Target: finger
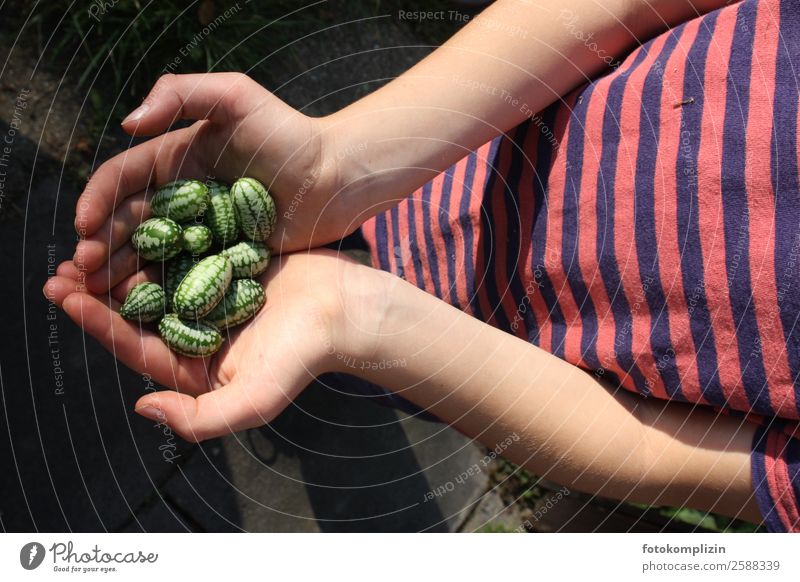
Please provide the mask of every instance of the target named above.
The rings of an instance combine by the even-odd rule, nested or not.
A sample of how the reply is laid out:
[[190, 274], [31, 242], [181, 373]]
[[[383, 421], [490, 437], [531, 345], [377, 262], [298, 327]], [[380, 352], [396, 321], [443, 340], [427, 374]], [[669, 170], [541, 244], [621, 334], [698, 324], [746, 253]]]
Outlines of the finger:
[[255, 388], [249, 388], [238, 382], [232, 382], [216, 390], [204, 393], [195, 398], [187, 395], [166, 391], [152, 393], [140, 398], [135, 407], [135, 411], [148, 419], [167, 424], [173, 431], [187, 441], [197, 442], [262, 425], [272, 420], [276, 413], [266, 401], [262, 391]]
[[132, 246], [126, 245], [111, 255], [109, 261], [96, 271], [86, 275], [85, 280], [87, 289], [92, 293], [102, 294], [106, 292], [141, 269], [145, 265], [144, 261], [140, 258]]
[[92, 336], [125, 365], [139, 372], [148, 374], [159, 384], [193, 394], [200, 394], [208, 389], [208, 384], [205, 380], [201, 383], [197, 379], [205, 379], [203, 360], [190, 360], [177, 357], [156, 334], [135, 323], [124, 320], [115, 310], [118, 306], [118, 302], [112, 300], [110, 306], [94, 296], [84, 293], [72, 293], [63, 300], [62, 307], [69, 317], [87, 333]]
[[131, 289], [137, 285], [144, 282], [156, 282], [160, 283], [162, 279], [162, 264], [153, 264], [148, 266], [132, 275], [127, 278], [111, 289], [110, 293], [113, 298], [120, 302], [124, 301]]
[[221, 123], [227, 122], [234, 118], [237, 111], [246, 111], [255, 104], [248, 100], [254, 100], [261, 91], [252, 91], [261, 87], [245, 75], [238, 73], [213, 73], [211, 74], [165, 75], [160, 78], [142, 104], [121, 122], [123, 129], [130, 134], [140, 136], [156, 135], [165, 131], [177, 121], [182, 119], [197, 120], [209, 120]]
[[76, 267], [72, 260], [63, 261], [56, 269], [56, 274], [59, 276], [65, 277], [73, 279], [77, 281], [82, 278], [82, 274], [80, 270]]
[[43, 293], [48, 300], [61, 307], [63, 302], [66, 297], [74, 293], [85, 292], [85, 289], [82, 283], [76, 279], [64, 276], [57, 275], [48, 279], [43, 288]]
[[[84, 280], [72, 261], [64, 261], [56, 269], [56, 277], [51, 277], [45, 285], [43, 290], [46, 298], [55, 302], [60, 306], [64, 298], [69, 294], [76, 292], [88, 292]], [[163, 280], [163, 265], [159, 263], [150, 265], [128, 277], [112, 288], [110, 292], [111, 297], [122, 304], [132, 288], [143, 282], [159, 282]]]
[[129, 241], [131, 236], [138, 225], [149, 218], [151, 214], [149, 202], [153, 193], [152, 189], [147, 189], [123, 201], [116, 209], [112, 211], [105, 224], [89, 238], [79, 241], [76, 247], [73, 260], [78, 268], [89, 273], [96, 271], [109, 259], [111, 254]]
[[148, 186], [163, 184], [176, 179], [190, 177], [205, 176], [207, 172], [197, 157], [193, 155], [193, 140], [199, 128], [192, 126], [187, 128], [179, 129], [131, 148], [108, 160], [95, 171], [78, 200], [76, 207], [75, 229], [81, 237], [86, 238], [95, 234], [107, 220], [112, 210], [128, 197], [145, 190]]

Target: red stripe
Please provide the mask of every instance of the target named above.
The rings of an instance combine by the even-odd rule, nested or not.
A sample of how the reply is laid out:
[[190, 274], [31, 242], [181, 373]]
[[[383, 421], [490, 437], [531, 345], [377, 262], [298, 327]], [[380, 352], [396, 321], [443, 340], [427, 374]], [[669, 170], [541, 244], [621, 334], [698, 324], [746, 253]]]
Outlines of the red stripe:
[[660, 135], [654, 183], [654, 212], [659, 261], [659, 272], [666, 302], [666, 309], [669, 317], [670, 341], [675, 353], [677, 369], [681, 375], [682, 392], [690, 402], [703, 402], [697, 366], [697, 362], [690, 325], [690, 318], [686, 302], [680, 258], [682, 254], [678, 239], [677, 194], [677, 184], [676, 165], [685, 128], [681, 127], [681, 110], [674, 105], [683, 100], [683, 89], [687, 56], [699, 30], [701, 19], [695, 19], [686, 25], [680, 40], [664, 69], [663, 90], [660, 113]]
[[788, 518], [787, 529], [790, 531], [797, 531], [800, 524], [800, 513], [798, 510], [798, 501], [795, 495], [791, 477], [788, 466], [785, 459], [786, 450], [788, 445], [788, 440], [782, 432], [781, 437], [782, 441], [779, 453], [776, 457], [774, 466], [776, 482], [781, 492], [781, 496], [778, 502], [784, 509]]
[[662, 50], [668, 35], [663, 35], [654, 42], [648, 55], [641, 66], [631, 74], [625, 89], [620, 114], [620, 140], [615, 182], [615, 236], [614, 245], [624, 293], [630, 307], [632, 323], [631, 330], [634, 357], [645, 378], [652, 395], [661, 398], [668, 398], [659, 370], [656, 365], [651, 349], [650, 333], [651, 325], [649, 309], [643, 289], [635, 243], [635, 179], [640, 132], [639, 125], [642, 93], [645, 78], [655, 60]]
[[[494, 231], [495, 253], [494, 281], [499, 296], [500, 304], [496, 306], [496, 310], [502, 310], [508, 323], [513, 321], [518, 308], [515, 298], [510, 289], [510, 274], [507, 266], [509, 253], [518, 253], [519, 247], [515, 249], [510, 248], [511, 242], [508, 235], [509, 228], [506, 195], [507, 190], [516, 186], [508, 182], [513, 157], [519, 155], [524, 157], [524, 152], [519, 152], [511, 134], [504, 139], [505, 146], [501, 156], [500, 169], [495, 181], [492, 196], [492, 207]], [[519, 221], [519, 209], [515, 207], [513, 214]], [[516, 335], [525, 338], [520, 332], [525, 330], [519, 328]], [[530, 246], [529, 240], [526, 246]]]
[[724, 224], [724, 204], [722, 186], [722, 167], [723, 141], [727, 96], [727, 80], [730, 55], [739, 10], [725, 10], [720, 13], [715, 27], [714, 42], [710, 43], [704, 80], [705, 91], [700, 146], [698, 153], [698, 167], [709, 170], [700, 177], [698, 192], [698, 209], [701, 249], [704, 260], [704, 290], [709, 308], [717, 356], [718, 371], [722, 390], [729, 405], [745, 412], [751, 407], [742, 383], [736, 323], [732, 311], [729, 292]]
[[[438, 269], [439, 286], [442, 299], [449, 303], [449, 290], [451, 283], [448, 272], [448, 262], [450, 259], [447, 252], [444, 234], [441, 229], [440, 220], [440, 216], [449, 209], [442, 208], [443, 187], [438, 188], [433, 187], [428, 200], [428, 206], [429, 225], [426, 226], [430, 231], [430, 237], [435, 247]], [[442, 173], [442, 183], [444, 180], [445, 173]], [[431, 289], [435, 290], [435, 286]]]
[[[787, 437], [779, 431], [769, 431], [764, 455], [765, 471], [769, 493], [775, 510], [781, 522], [787, 530], [792, 530], [798, 523], [789, 512], [789, 507], [796, 507], [791, 503], [786, 503], [784, 499], [786, 492], [785, 470], [778, 466], [785, 449]], [[796, 518], [796, 509], [793, 513]]]
[[763, 163], [770, 158], [771, 150], [772, 130], [782, 130], [772, 126], [778, 37], [777, 26], [778, 14], [771, 14], [768, 3], [759, 3], [756, 17], [754, 51], [750, 82], [750, 109], [748, 114], [746, 176], [750, 217], [750, 266], [754, 305], [761, 342], [761, 355], [765, 368], [772, 406], [778, 416], [791, 417], [797, 414], [792, 375], [789, 367], [777, 298], [774, 257], [775, 246], [774, 194], [770, 172], [764, 170]]

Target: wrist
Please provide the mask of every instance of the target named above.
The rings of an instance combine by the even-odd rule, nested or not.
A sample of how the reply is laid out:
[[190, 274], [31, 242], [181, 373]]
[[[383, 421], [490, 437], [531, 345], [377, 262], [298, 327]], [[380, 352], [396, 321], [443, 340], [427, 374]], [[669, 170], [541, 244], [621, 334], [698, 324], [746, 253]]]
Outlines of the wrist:
[[375, 168], [370, 164], [370, 155], [374, 154], [375, 148], [368, 137], [359, 128], [359, 121], [351, 118], [343, 110], [319, 119], [319, 128], [321, 139], [321, 146], [320, 180], [327, 183], [332, 204], [336, 207], [344, 210], [358, 226], [370, 216], [378, 212], [373, 212], [358, 219], [359, 214], [369, 211], [371, 192], [375, 192], [374, 183], [376, 176]]
[[412, 120], [407, 108], [395, 108], [377, 107], [367, 97], [364, 100], [322, 119], [325, 152], [323, 166], [336, 176], [331, 180], [335, 185], [333, 204], [347, 213], [354, 224], [359, 225], [369, 218], [393, 207], [444, 169], [431, 167], [426, 152], [435, 140], [409, 131]]
[[383, 347], [382, 336], [384, 326], [393, 301], [393, 288], [403, 281], [388, 273], [348, 260], [341, 260], [341, 267], [337, 272], [335, 285], [337, 292], [331, 310], [328, 340], [325, 344], [325, 371], [342, 372], [360, 375], [360, 371], [371, 368], [371, 364], [381, 357], [378, 352]]

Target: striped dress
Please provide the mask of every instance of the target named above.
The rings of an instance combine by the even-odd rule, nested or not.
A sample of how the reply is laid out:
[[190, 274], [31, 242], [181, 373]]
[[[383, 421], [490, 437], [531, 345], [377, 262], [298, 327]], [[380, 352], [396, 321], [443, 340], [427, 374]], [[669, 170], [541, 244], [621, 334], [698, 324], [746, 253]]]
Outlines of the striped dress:
[[761, 423], [753, 448], [753, 481], [767, 528], [776, 531], [800, 530], [800, 441], [792, 437], [800, 420], [800, 324], [800, 178], [798, 174], [798, 84], [800, 80], [800, 0], [744, 0], [679, 26], [638, 48], [614, 69], [466, 156], [396, 207], [368, 221], [363, 228], [376, 267], [390, 271], [480, 319], [524, 339], [589, 372], [643, 396], [682, 401], [711, 407]]

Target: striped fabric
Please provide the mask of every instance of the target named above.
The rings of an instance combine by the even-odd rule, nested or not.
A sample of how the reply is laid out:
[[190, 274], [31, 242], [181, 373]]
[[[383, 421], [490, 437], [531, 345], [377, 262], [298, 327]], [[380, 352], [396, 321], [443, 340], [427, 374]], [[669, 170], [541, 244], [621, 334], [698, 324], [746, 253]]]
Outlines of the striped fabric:
[[[800, 0], [745, 0], [677, 27], [636, 49], [620, 66], [465, 157], [393, 209], [374, 218], [362, 227], [376, 267], [392, 272], [482, 320], [525, 339], [567, 361], [644, 396], [685, 401], [750, 415], [764, 423], [787, 419], [754, 449], [754, 481], [762, 507], [791, 507], [766, 522], [772, 530], [797, 529], [799, 446], [791, 439], [800, 418], [800, 325], [800, 184], [798, 180], [798, 85], [800, 78]], [[796, 468], [789, 479], [757, 481], [756, 458], [772, 460], [760, 469], [773, 473], [777, 465]]]

